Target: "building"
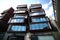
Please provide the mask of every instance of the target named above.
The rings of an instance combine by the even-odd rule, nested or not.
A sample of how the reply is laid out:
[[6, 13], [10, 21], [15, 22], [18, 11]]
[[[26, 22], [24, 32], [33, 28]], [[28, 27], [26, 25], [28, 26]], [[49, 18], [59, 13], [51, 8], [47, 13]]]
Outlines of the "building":
[[[9, 23], [9, 27], [6, 34], [5, 35], [3, 39], [4, 40], [24, 40], [25, 33], [28, 31], [26, 31], [27, 29], [26, 30], [28, 22], [27, 16], [28, 12], [27, 9], [27, 5], [18, 5], [17, 8], [18, 9], [14, 11], [14, 16], [10, 19], [8, 23]], [[11, 35], [10, 36], [10, 34], [11, 34]], [[18, 38], [15, 38], [16, 37]]]
[[[9, 10], [5, 10], [2, 14], [1, 12], [2, 16], [0, 16], [0, 40], [2, 40], [5, 34], [5, 32], [6, 32], [9, 25], [8, 23], [9, 19], [13, 16], [13, 13], [14, 9], [12, 8], [7, 9]], [[12, 14], [11, 15], [11, 13], [12, 13]]]
[[6, 32], [6, 31], [8, 27], [8, 23], [9, 19], [13, 16], [13, 13], [14, 9], [12, 8], [8, 8], [10, 9], [6, 10], [2, 13], [0, 14], [2, 14], [0, 22], [0, 32]]
[[17, 6], [17, 10], [14, 11], [14, 15], [11, 19], [10, 17], [9, 23], [8, 21], [9, 26], [6, 33], [5, 34], [3, 38], [3, 40], [54, 40], [55, 39], [54, 32], [56, 32], [56, 30], [55, 30], [51, 27], [55, 27], [51, 25], [53, 24], [51, 24], [49, 19], [46, 15], [45, 17], [45, 12], [43, 8], [42, 10], [42, 5], [40, 4], [32, 4], [29, 9], [28, 11], [27, 5], [19, 5]]
[[55, 21], [57, 25], [58, 30], [59, 31], [55, 33], [56, 39], [59, 40], [60, 38], [60, 0], [52, 0], [53, 7], [55, 16]]
[[54, 10], [55, 14], [55, 20], [58, 26], [59, 32], [60, 30], [60, 24], [59, 26], [60, 22], [59, 23], [60, 19], [60, 17], [59, 19], [60, 15], [60, 11], [59, 13], [60, 5], [59, 6], [60, 2], [59, 4], [60, 0], [52, 0]]
[[[60, 40], [56, 37], [56, 34], [58, 31], [57, 28], [52, 24], [51, 20], [47, 16], [45, 16], [46, 14], [45, 14], [45, 10], [43, 9], [41, 4], [31, 4], [31, 5], [29, 9], [27, 8], [27, 5], [25, 4], [24, 5], [19, 5], [17, 6], [17, 10], [13, 10], [11, 7], [10, 9], [3, 12], [2, 15], [5, 15], [5, 16], [3, 16], [3, 18], [1, 20], [3, 20], [4, 22], [6, 22], [6, 23], [3, 24], [6, 24], [6, 27], [4, 25], [2, 29], [6, 29], [2, 35], [2, 33], [0, 33], [0, 40], [57, 40], [57, 39]], [[2, 21], [1, 22], [2, 22]], [[8, 22], [8, 23], [7, 22]], [[7, 23], [7, 24], [6, 23]], [[8, 24], [8, 25], [7, 25]], [[1, 25], [0, 26], [1, 26]]]

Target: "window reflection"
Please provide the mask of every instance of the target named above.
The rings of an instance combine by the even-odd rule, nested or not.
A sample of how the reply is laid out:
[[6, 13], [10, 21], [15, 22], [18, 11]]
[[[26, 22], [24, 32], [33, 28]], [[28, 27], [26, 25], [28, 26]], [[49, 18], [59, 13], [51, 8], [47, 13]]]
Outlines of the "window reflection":
[[11, 23], [17, 23], [24, 22], [24, 19], [13, 19], [12, 18]]
[[37, 6], [30, 7], [33, 8], [39, 8], [43, 6], [41, 5]]
[[32, 18], [32, 22], [42, 22], [47, 21], [47, 18]]
[[34, 13], [30, 13], [30, 17], [31, 16], [41, 15], [45, 13], [43, 12], [36, 12]]
[[13, 16], [15, 17], [13, 18], [24, 18], [26, 16], [22, 16], [18, 14], [17, 14]]
[[45, 29], [43, 28], [48, 27], [48, 23], [41, 23], [39, 24], [31, 24], [30, 26], [30, 30], [34, 30]]
[[33, 36], [32, 35], [31, 40], [54, 40], [53, 36]]
[[12, 26], [11, 30], [14, 31], [26, 31], [26, 26], [22, 26], [16, 25], [12, 25]]
[[23, 11], [17, 10], [15, 10], [14, 13], [25, 13], [25, 9], [24, 11], [22, 10]]

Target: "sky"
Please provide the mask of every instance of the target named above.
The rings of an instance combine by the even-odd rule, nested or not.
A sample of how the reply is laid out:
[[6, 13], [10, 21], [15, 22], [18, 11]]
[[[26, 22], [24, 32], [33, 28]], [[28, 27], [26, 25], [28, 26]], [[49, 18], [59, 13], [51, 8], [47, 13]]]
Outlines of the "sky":
[[[27, 4], [28, 5], [28, 9], [30, 5], [33, 4], [42, 4], [42, 8], [45, 10], [46, 16], [51, 17], [54, 19], [54, 15], [52, 3], [52, 0], [0, 0], [0, 13], [7, 9], [11, 8], [9, 7], [14, 7], [12, 8], [16, 9], [17, 5]], [[0, 15], [1, 17], [1, 13]]]

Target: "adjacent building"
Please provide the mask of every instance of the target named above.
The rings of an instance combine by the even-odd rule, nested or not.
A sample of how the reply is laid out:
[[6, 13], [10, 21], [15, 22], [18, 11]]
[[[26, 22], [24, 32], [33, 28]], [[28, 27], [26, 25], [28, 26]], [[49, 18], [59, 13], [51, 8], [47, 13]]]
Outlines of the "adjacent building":
[[2, 16], [0, 16], [0, 40], [2, 40], [6, 32], [9, 25], [8, 23], [9, 19], [13, 16], [13, 13], [14, 9], [12, 7], [7, 10], [5, 10], [2, 14], [1, 12]]
[[55, 35], [57, 40], [59, 40], [60, 38], [60, 0], [52, 0], [52, 2], [54, 10], [55, 17], [55, 21], [57, 25], [57, 27], [59, 32], [56, 32]]

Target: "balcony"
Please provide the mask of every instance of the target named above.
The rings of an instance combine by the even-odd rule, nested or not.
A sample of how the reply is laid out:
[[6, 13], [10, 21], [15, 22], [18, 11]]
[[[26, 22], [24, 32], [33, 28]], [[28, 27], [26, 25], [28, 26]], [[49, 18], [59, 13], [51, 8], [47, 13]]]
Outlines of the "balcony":
[[32, 9], [37, 8], [42, 8], [42, 5], [40, 4], [31, 4], [30, 8]]
[[28, 16], [38, 16], [45, 15], [45, 13], [43, 12], [32, 12], [28, 14], [30, 15]]

